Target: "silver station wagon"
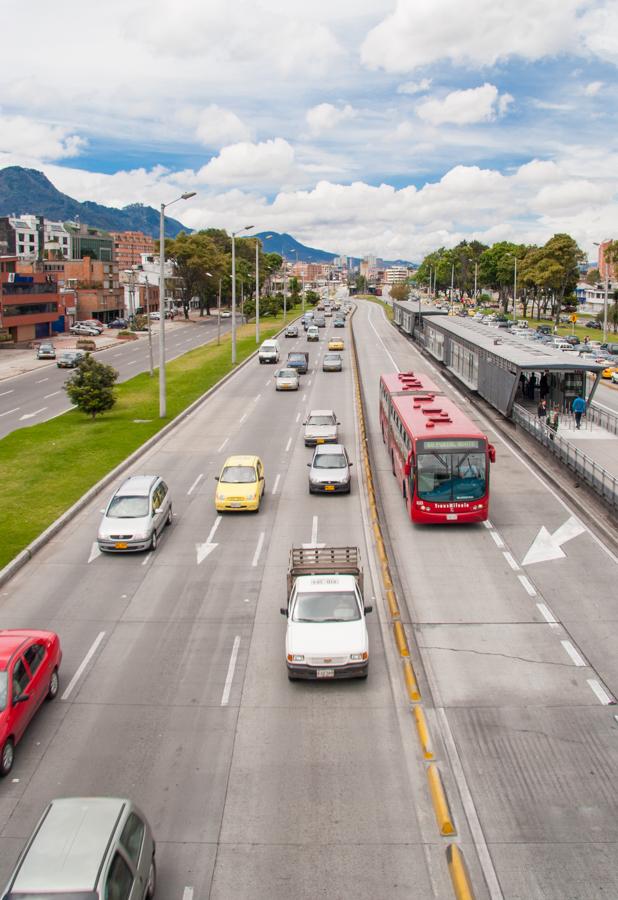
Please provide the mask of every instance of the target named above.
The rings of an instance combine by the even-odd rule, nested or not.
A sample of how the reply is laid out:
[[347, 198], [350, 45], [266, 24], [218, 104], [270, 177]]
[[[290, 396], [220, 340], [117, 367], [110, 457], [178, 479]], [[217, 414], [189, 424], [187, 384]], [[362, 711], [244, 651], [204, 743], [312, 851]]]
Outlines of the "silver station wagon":
[[107, 797], [75, 798], [55, 799], [48, 805], [20, 857], [2, 896], [3, 900], [35, 900], [59, 898], [65, 900], [153, 900], [156, 886], [155, 843], [148, 822], [142, 813], [130, 800]]
[[171, 525], [173, 516], [171, 497], [166, 483], [158, 475], [140, 475], [128, 477], [118, 489], [103, 512], [103, 517], [99, 527], [97, 538], [99, 549], [105, 552], [126, 552], [156, 549], [158, 538], [166, 525]]

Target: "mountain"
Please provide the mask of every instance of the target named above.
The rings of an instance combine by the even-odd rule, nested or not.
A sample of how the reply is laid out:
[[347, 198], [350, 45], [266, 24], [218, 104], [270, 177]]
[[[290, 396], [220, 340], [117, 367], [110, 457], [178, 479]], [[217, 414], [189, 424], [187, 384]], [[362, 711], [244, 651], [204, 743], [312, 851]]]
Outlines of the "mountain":
[[[156, 238], [159, 236], [159, 211], [141, 204], [133, 204], [119, 209], [88, 201], [82, 203], [57, 190], [41, 171], [12, 166], [0, 170], [0, 216], [7, 216], [27, 214], [41, 215], [52, 221], [74, 221], [77, 217], [81, 223], [108, 231], [141, 231]], [[178, 220], [165, 216], [166, 237], [174, 237], [182, 230], [190, 232]]]
[[[332, 264], [334, 258], [340, 255], [345, 255], [306, 246], [299, 242], [289, 234], [285, 233], [281, 234], [273, 231], [265, 231], [256, 235], [262, 242], [264, 252], [276, 252], [290, 261], [296, 261], [298, 251], [298, 260], [303, 262]], [[383, 260], [385, 266], [404, 265], [416, 265], [404, 260]], [[361, 259], [356, 257], [348, 257], [351, 266], [359, 266]]]

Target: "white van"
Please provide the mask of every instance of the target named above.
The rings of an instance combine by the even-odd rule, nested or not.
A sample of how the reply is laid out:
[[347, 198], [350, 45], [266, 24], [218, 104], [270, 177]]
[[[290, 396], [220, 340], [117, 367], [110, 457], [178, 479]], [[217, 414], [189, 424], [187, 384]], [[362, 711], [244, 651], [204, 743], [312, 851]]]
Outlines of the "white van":
[[277, 340], [271, 339], [263, 342], [258, 352], [258, 356], [260, 364], [269, 363], [278, 363], [280, 356], [280, 348]]

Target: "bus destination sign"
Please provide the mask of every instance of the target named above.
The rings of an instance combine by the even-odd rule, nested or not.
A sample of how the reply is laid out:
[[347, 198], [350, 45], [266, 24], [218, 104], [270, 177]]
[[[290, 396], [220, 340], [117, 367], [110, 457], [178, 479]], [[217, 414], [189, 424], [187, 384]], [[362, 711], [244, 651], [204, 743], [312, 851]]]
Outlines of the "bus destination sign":
[[419, 452], [438, 451], [444, 452], [449, 450], [454, 451], [478, 450], [483, 451], [486, 446], [484, 441], [476, 439], [446, 439], [424, 440], [417, 442], [417, 449]]

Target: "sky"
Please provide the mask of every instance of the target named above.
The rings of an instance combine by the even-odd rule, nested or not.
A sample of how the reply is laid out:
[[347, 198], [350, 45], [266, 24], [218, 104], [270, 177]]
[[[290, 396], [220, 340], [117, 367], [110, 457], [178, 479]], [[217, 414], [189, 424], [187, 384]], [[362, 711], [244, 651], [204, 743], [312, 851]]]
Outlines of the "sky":
[[19, 165], [42, 170], [61, 192], [115, 207], [140, 202], [158, 208], [188, 190], [197, 195], [170, 208], [169, 213], [192, 229], [211, 227], [287, 232], [306, 244], [340, 254], [420, 261], [427, 252], [473, 238], [488, 244], [501, 240], [542, 244], [556, 232], [569, 232], [593, 260], [597, 253], [594, 242], [618, 236], [618, 0], [267, 0], [106, 0], [105, 6], [68, 0], [59, 6], [34, 0], [4, 15], [0, 85], [0, 166]]

